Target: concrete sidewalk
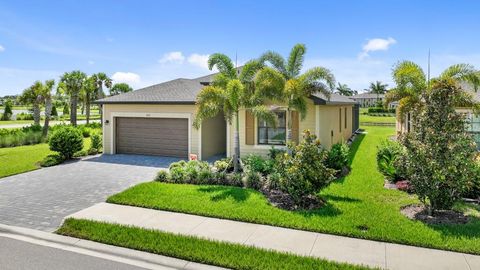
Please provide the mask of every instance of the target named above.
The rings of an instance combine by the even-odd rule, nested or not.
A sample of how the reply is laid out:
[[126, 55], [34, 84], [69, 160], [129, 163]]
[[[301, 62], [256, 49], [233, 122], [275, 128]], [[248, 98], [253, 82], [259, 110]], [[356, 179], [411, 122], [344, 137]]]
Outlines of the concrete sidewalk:
[[337, 236], [249, 223], [178, 213], [104, 203], [101, 203], [68, 216], [73, 218], [94, 220], [146, 228], [222, 241], [247, 245], [284, 252], [288, 252], [300, 255], [318, 257], [334, 261], [365, 265], [388, 269], [436, 269], [447, 269], [464, 270], [480, 269], [480, 256], [402, 245]]

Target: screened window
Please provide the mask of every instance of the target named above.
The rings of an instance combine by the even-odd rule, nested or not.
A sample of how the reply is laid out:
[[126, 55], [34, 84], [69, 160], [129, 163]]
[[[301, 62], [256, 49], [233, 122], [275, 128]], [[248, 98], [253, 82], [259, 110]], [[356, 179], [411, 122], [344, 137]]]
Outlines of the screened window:
[[258, 119], [258, 144], [267, 145], [286, 145], [286, 111], [278, 111], [280, 112], [275, 112], [278, 118], [278, 123], [277, 127], [274, 127], [270, 124], [263, 120]]
[[470, 114], [468, 118], [469, 120], [469, 127], [468, 131], [472, 133], [475, 140], [477, 144], [477, 147], [480, 151], [480, 115], [478, 115]]

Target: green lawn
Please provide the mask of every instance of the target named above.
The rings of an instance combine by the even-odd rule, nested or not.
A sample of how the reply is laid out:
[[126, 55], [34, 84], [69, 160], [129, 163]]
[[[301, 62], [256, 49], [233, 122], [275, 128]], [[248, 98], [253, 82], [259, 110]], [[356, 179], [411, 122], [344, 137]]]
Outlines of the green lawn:
[[[39, 144], [23, 146], [12, 147], [6, 148], [0, 148], [0, 178], [8, 176], [26, 172], [40, 168], [41, 167], [37, 164], [47, 156], [47, 155], [55, 153], [51, 151], [50, 152], [48, 144], [44, 143]], [[90, 139], [85, 137], [84, 142], [84, 149], [88, 149], [90, 146]]]
[[338, 263], [330, 262], [325, 260], [299, 256], [260, 249], [256, 248], [216, 241], [211, 241], [189, 236], [184, 236], [163, 232], [85, 220], [67, 219], [57, 233], [64, 235], [91, 240], [103, 243], [125, 247], [201, 263], [236, 269], [323, 269], [327, 270], [334, 269], [350, 270], [357, 269], [367, 269], [367, 268]]
[[396, 118], [393, 116], [372, 116], [364, 114], [360, 114], [360, 123], [396, 123]]
[[377, 145], [384, 139], [394, 134], [393, 127], [364, 127], [369, 134], [359, 136], [352, 147], [352, 171], [348, 176], [337, 181], [324, 190], [320, 194], [328, 203], [319, 210], [293, 212], [279, 209], [270, 205], [262, 194], [253, 190], [232, 187], [167, 184], [157, 182], [143, 183], [109, 198], [107, 202], [203, 215], [256, 223], [266, 224], [369, 239], [400, 243], [480, 254], [480, 220], [476, 219], [465, 225], [430, 226], [404, 217], [399, 211], [402, 206], [419, 202], [416, 198], [400, 191], [383, 189], [384, 178], [377, 170], [375, 157]]

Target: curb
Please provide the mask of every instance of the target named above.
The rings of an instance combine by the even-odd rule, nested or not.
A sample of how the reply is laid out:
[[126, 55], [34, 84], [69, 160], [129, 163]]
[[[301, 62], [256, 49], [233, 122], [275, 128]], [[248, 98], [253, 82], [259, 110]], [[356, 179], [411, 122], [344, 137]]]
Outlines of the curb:
[[0, 225], [0, 237], [6, 237], [34, 244], [55, 248], [86, 255], [149, 269], [224, 269], [219, 267], [202, 264], [165, 256], [126, 248], [103, 244], [88, 240], [79, 239], [31, 229], [1, 224]]

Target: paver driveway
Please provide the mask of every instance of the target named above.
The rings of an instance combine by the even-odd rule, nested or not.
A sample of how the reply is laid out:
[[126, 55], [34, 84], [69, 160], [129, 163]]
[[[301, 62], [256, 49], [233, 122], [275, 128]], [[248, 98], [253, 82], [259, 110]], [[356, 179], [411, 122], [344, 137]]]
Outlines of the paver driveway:
[[171, 162], [179, 160], [174, 158], [130, 155], [104, 155], [29, 172], [0, 179], [0, 223], [48, 231], [53, 231], [62, 223], [63, 217], [100, 202], [104, 202], [108, 196], [119, 192], [135, 184], [153, 179], [159, 168], [166, 168]]

